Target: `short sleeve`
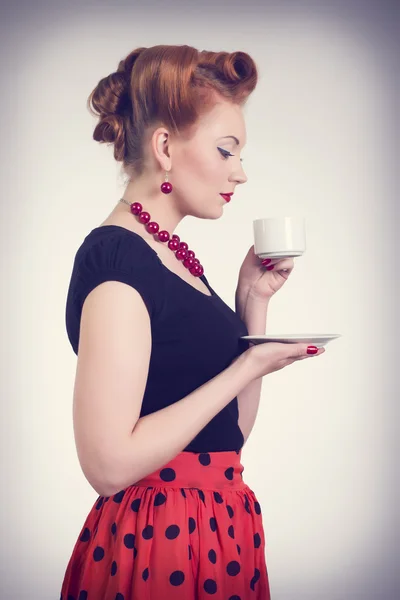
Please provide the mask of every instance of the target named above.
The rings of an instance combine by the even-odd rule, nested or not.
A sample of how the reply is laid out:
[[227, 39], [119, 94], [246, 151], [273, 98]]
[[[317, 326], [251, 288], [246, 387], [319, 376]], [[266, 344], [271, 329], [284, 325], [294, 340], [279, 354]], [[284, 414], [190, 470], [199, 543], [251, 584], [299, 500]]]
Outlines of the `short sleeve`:
[[162, 291], [161, 262], [156, 253], [143, 239], [129, 232], [106, 234], [88, 245], [84, 242], [78, 251], [76, 255], [68, 293], [65, 318], [68, 336], [75, 353], [78, 351], [81, 314], [84, 302], [89, 293], [96, 287], [106, 281], [119, 281], [129, 285], [139, 292], [147, 308], [152, 322], [161, 308], [162, 298]]

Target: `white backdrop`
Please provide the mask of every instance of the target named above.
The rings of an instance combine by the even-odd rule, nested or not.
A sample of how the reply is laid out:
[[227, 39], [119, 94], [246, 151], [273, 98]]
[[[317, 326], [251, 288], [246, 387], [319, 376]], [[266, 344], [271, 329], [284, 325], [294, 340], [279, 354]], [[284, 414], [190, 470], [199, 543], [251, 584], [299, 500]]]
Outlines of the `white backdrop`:
[[189, 44], [203, 50], [245, 50], [257, 61], [261, 79], [245, 110], [248, 142], [242, 156], [248, 178], [218, 221], [185, 220], [177, 230], [201, 256], [209, 283], [233, 309], [237, 272], [252, 241], [252, 220], [261, 217], [295, 215], [307, 218], [307, 253], [297, 260], [289, 283], [271, 302], [267, 330], [271, 333], [341, 333], [343, 337], [329, 344], [323, 358], [300, 362], [264, 378], [261, 406], [253, 432], [243, 451], [244, 477], [261, 502], [267, 546], [267, 563], [273, 600], [395, 600], [400, 597], [399, 558], [399, 444], [398, 375], [394, 334], [399, 330], [395, 305], [398, 277], [394, 234], [399, 222], [394, 169], [397, 143], [394, 96], [398, 89], [395, 70], [396, 23], [390, 2], [322, 2], [312, 7], [301, 1], [293, 3], [219, 2], [183, 3], [35, 2], [35, 7], [19, 1], [1, 9], [2, 85], [1, 187], [2, 341], [2, 486], [0, 586], [1, 600], [58, 599], [65, 568], [86, 515], [97, 496], [82, 474], [75, 450], [72, 420], [72, 399], [76, 358], [68, 342], [64, 320], [66, 296], [75, 252], [87, 234], [104, 220], [123, 193], [122, 177], [110, 149], [91, 140], [95, 121], [86, 110], [86, 99], [98, 80], [116, 69], [119, 61], [135, 47], [159, 44]]

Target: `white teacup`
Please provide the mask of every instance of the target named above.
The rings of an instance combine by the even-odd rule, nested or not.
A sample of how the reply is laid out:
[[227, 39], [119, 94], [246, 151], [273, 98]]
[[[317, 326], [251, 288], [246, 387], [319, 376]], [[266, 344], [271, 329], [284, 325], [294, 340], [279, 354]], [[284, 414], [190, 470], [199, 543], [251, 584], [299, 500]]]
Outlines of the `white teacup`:
[[254, 253], [262, 259], [267, 258], [276, 258], [297, 257], [302, 255], [306, 249], [305, 219], [300, 217], [276, 217], [272, 218], [257, 219], [253, 221], [254, 239]]

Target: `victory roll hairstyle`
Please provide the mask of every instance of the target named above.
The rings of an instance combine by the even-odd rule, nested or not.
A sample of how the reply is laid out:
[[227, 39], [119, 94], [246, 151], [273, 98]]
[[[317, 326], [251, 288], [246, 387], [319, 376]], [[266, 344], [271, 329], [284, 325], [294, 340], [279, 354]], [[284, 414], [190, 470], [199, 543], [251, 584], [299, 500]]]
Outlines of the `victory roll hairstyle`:
[[199, 51], [189, 45], [159, 45], [148, 48], [140, 47], [134, 50], [124, 59], [119, 62], [117, 71], [101, 79], [89, 96], [87, 103], [89, 111], [100, 118], [93, 132], [93, 140], [114, 145], [114, 158], [122, 163], [126, 172], [140, 176], [144, 168], [144, 144], [147, 132], [153, 127], [164, 126], [174, 134], [179, 135], [189, 131], [196, 123], [199, 117], [210, 109], [221, 99], [243, 106], [256, 86], [258, 77], [256, 64], [247, 53], [239, 51], [230, 53], [226, 52]]

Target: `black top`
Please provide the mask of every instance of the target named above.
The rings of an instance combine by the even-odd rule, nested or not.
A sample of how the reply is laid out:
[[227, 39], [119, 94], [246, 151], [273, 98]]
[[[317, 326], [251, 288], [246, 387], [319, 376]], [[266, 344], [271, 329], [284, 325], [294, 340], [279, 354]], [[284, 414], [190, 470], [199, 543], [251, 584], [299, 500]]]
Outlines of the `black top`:
[[[86, 237], [76, 253], [66, 303], [66, 327], [69, 340], [75, 353], [78, 354], [81, 311], [85, 298], [97, 285], [108, 280], [117, 280], [132, 286], [141, 294], [150, 315], [152, 340], [152, 346], [149, 370], [140, 416], [145, 416], [180, 400], [227, 368], [236, 357], [248, 348], [248, 344], [238, 338], [249, 333], [240, 317], [212, 290], [204, 274], [201, 278], [212, 295], [208, 296], [195, 288], [165, 266], [157, 254], [141, 236], [121, 226], [107, 225], [95, 228]], [[238, 451], [242, 448], [244, 439], [238, 424], [238, 407], [237, 398], [233, 398], [231, 402], [213, 418], [184, 450], [189, 452]]]

